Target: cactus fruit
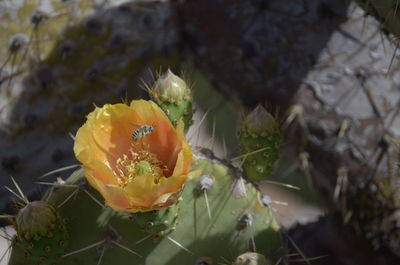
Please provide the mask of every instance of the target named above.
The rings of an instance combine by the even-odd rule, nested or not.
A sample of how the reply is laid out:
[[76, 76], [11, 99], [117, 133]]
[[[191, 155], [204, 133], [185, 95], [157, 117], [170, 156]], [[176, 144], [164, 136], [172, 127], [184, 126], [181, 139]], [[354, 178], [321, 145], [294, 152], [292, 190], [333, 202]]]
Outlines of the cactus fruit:
[[264, 255], [257, 253], [253, 252], [249, 252], [241, 255], [236, 259], [234, 264], [232, 265], [270, 265], [271, 263], [267, 261], [267, 260]]
[[[82, 163], [82, 168], [76, 171], [65, 181], [57, 181], [44, 197], [46, 202], [39, 203], [51, 207], [34, 212], [22, 209], [18, 216], [34, 215], [46, 220], [41, 225], [35, 223], [38, 218], [31, 218], [35, 226], [42, 229], [58, 220], [52, 213], [56, 213], [63, 220], [67, 220], [62, 231], [68, 231], [68, 243], [52, 255], [44, 256], [43, 251], [51, 251], [52, 247], [60, 241], [58, 236], [46, 237], [41, 244], [15, 244], [8, 265], [97, 264], [149, 264], [153, 265], [176, 264], [232, 264], [241, 254], [251, 251], [258, 251], [272, 260], [278, 259], [278, 251], [281, 247], [280, 230], [269, 207], [265, 203], [258, 187], [242, 178], [242, 172], [227, 161], [217, 158], [209, 149], [199, 149], [193, 157], [193, 152], [184, 135], [182, 119], [175, 128], [165, 113], [153, 101], [133, 100], [129, 106], [124, 104], [108, 104], [97, 108], [87, 116], [87, 121], [78, 131], [75, 137], [74, 151], [78, 160]], [[134, 140], [131, 136], [132, 132], [131, 123], [152, 124], [155, 130]], [[26, 236], [25, 229], [18, 225], [16, 238]], [[50, 232], [55, 236], [57, 227]]]
[[191, 91], [187, 84], [184, 80], [172, 73], [172, 72], [169, 68], [166, 73], [163, 74], [159, 77], [151, 88], [149, 88], [149, 93], [151, 97], [161, 108], [167, 115], [176, 127], [179, 120], [183, 119], [185, 126], [185, 131], [186, 133], [190, 125], [193, 114], [191, 95]]
[[18, 213], [14, 225], [17, 235], [14, 239], [14, 248], [19, 249], [23, 251], [23, 255], [18, 257], [20, 264], [51, 264], [55, 263], [59, 260], [66, 250], [69, 242], [69, 234], [67, 230], [65, 221], [59, 214], [58, 209], [44, 201], [34, 201], [26, 204]]
[[243, 157], [242, 167], [246, 177], [251, 180], [259, 181], [267, 177], [272, 171], [276, 161], [279, 159], [279, 146], [282, 138], [279, 126], [276, 120], [265, 108], [260, 105], [258, 105], [255, 109], [244, 118], [239, 132], [238, 133], [240, 144], [240, 151]]
[[[58, 209], [62, 217], [68, 220], [66, 226], [70, 235], [68, 250], [63, 252], [63, 256], [53, 263], [62, 265], [73, 264], [149, 264], [153, 265], [178, 264], [230, 264], [234, 262], [236, 257], [247, 251], [258, 251], [273, 260], [277, 258], [275, 253], [280, 246], [279, 230], [270, 210], [260, 202], [260, 194], [250, 183], [245, 184], [247, 191], [245, 196], [239, 198], [232, 196], [232, 189], [236, 177], [231, 166], [227, 166], [225, 161], [219, 160], [209, 160], [206, 156], [209, 150], [203, 150], [197, 157], [193, 170], [194, 175], [186, 184], [179, 203], [173, 207], [180, 208], [176, 215], [171, 211], [177, 220], [168, 224], [161, 221], [170, 208], [163, 209], [157, 212], [114, 214], [106, 226], [95, 226], [96, 220], [102, 211], [103, 207], [97, 204], [102, 201], [101, 196], [91, 187], [81, 183], [79, 189], [70, 186], [83, 180], [83, 170], [79, 169], [73, 176], [65, 182], [65, 187], [59, 185], [49, 196], [49, 204], [56, 206], [61, 205]], [[12, 253], [9, 265], [31, 264], [36, 265], [31, 259], [25, 259], [21, 263], [21, 248], [15, 248]], [[154, 222], [154, 227], [171, 227], [167, 234], [143, 229], [147, 222]], [[204, 190], [198, 188], [203, 175], [213, 176], [214, 181]], [[207, 213], [207, 208], [211, 211], [211, 217]]]

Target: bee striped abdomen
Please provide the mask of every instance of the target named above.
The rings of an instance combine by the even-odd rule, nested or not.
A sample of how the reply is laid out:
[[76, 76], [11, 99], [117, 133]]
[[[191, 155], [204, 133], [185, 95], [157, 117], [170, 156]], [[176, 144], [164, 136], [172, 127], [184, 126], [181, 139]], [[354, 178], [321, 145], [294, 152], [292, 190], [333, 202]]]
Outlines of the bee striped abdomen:
[[149, 125], [145, 125], [141, 126], [132, 133], [132, 140], [136, 141], [149, 134], [153, 132], [154, 129], [153, 126]]

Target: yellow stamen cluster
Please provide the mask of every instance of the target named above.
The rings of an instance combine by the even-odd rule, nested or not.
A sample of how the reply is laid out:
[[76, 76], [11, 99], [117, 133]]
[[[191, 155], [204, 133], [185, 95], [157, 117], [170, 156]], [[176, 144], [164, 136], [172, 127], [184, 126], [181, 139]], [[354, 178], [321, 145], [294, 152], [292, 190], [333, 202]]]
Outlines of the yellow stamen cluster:
[[141, 150], [136, 153], [133, 149], [129, 149], [129, 155], [125, 154], [121, 157], [117, 159], [115, 168], [116, 174], [118, 178], [118, 182], [119, 186], [124, 187], [133, 181], [137, 177], [146, 177], [154, 179], [156, 185], [161, 177], [163, 177], [163, 172], [165, 169], [155, 155], [147, 150]]

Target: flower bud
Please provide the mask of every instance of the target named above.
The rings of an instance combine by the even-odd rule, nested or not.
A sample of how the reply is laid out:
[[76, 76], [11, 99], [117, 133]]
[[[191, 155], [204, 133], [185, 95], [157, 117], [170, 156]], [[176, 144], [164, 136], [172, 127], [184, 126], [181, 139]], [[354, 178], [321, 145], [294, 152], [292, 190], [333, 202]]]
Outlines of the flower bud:
[[274, 117], [262, 106], [258, 105], [253, 111], [244, 118], [242, 125], [242, 129], [244, 133], [249, 135], [253, 137], [257, 137], [259, 136], [266, 137], [274, 132], [277, 128], [277, 124]]
[[56, 222], [57, 214], [55, 208], [44, 201], [35, 201], [29, 203], [23, 208], [19, 211], [16, 220], [16, 229], [19, 236], [26, 239], [35, 238], [41, 237], [46, 235], [51, 229], [52, 225]]
[[270, 265], [270, 262], [268, 262], [264, 255], [258, 253], [252, 252], [247, 252], [237, 257], [233, 265]]
[[158, 78], [153, 87], [149, 89], [149, 93], [151, 97], [167, 115], [170, 120], [174, 125], [176, 127], [179, 120], [182, 119], [184, 123], [185, 127], [185, 132], [188, 130], [191, 120], [193, 113], [191, 97], [191, 91], [184, 80], [171, 72], [173, 71], [169, 70]]
[[183, 100], [190, 100], [190, 90], [187, 85], [185, 81], [176, 75], [172, 73], [172, 71], [168, 68], [167, 72], [160, 76], [151, 90], [152, 97], [159, 105], [166, 102], [178, 104]]
[[[18, 212], [14, 226], [17, 233], [15, 240], [16, 247], [26, 251], [27, 259], [23, 264], [58, 264], [62, 256], [68, 248], [69, 240], [69, 234], [65, 222], [61, 217], [56, 208], [44, 201], [34, 201], [29, 203]], [[46, 263], [42, 263], [45, 259]]]
[[238, 135], [239, 135], [240, 148], [239, 148], [244, 160], [242, 168], [246, 177], [251, 180], [258, 181], [270, 175], [275, 164], [279, 157], [279, 147], [281, 140], [281, 133], [276, 119], [259, 104], [254, 110], [243, 119], [242, 125]]

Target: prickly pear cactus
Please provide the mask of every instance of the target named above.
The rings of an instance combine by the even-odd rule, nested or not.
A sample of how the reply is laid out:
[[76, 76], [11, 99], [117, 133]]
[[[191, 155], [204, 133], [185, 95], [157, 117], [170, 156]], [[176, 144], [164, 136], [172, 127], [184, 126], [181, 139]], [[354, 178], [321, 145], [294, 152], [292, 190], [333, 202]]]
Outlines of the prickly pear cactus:
[[[284, 259], [279, 227], [271, 211], [269, 202], [253, 183], [244, 180], [242, 169], [235, 167], [229, 160], [217, 158], [211, 150], [203, 148], [191, 148], [185, 136], [185, 123], [188, 128], [191, 121], [184, 118], [184, 112], [178, 121], [160, 106], [149, 100], [134, 100], [129, 104], [107, 104], [96, 108], [87, 115], [87, 119], [74, 136], [74, 154], [82, 164], [66, 181], [59, 178], [54, 183], [40, 182], [52, 186], [40, 201], [29, 202], [19, 186], [15, 183], [18, 193], [10, 191], [25, 203], [16, 216], [10, 217], [17, 233], [12, 242], [13, 247], [9, 265], [96, 264], [210, 264], [258, 264], [268, 265], [267, 260]], [[173, 77], [173, 82], [165, 82], [166, 76], [162, 75], [156, 83], [157, 88], [151, 91], [154, 98], [180, 90], [174, 83], [177, 79], [185, 87], [185, 82], [168, 70], [167, 78]], [[246, 125], [254, 130], [259, 124], [253, 122]]]
[[[44, 264], [155, 264], [232, 264], [238, 256], [247, 251], [256, 251], [263, 254], [272, 260], [276, 259], [277, 251], [280, 245], [279, 228], [268, 207], [262, 204], [261, 195], [254, 186], [238, 178], [233, 167], [220, 160], [210, 160], [207, 156], [211, 150], [201, 150], [196, 156], [196, 162], [193, 168], [195, 175], [186, 184], [180, 199], [176, 205], [163, 210], [157, 217], [158, 226], [155, 221], [155, 212], [132, 214], [113, 214], [106, 226], [97, 226], [96, 222], [104, 209], [101, 196], [83, 180], [83, 173], [81, 169], [76, 172], [64, 183], [55, 185], [47, 197], [48, 203], [56, 208], [65, 222], [65, 227], [69, 235], [68, 245], [62, 256], [56, 260], [48, 258], [47, 245], [34, 240], [29, 250], [15, 242], [9, 265], [36, 264], [38, 259]], [[55, 243], [58, 237], [46, 238], [48, 246]], [[207, 185], [204, 178], [212, 178], [212, 182]], [[172, 212], [172, 220], [165, 212]], [[147, 228], [162, 227], [156, 230]]]
[[[144, 81], [149, 84], [153, 80], [151, 74], [153, 66], [164, 69], [168, 67], [174, 68], [179, 38], [176, 32], [174, 16], [170, 12], [169, 3], [153, 1], [144, 3], [125, 2], [116, 6], [108, 5], [114, 1], [57, 1], [32, 0], [27, 1], [0, 1], [0, 8], [0, 89], [0, 133], [2, 140], [0, 146], [0, 173], [4, 176], [12, 175], [29, 197], [39, 190], [31, 183], [35, 178], [53, 169], [76, 164], [71, 148], [72, 142], [69, 133], [74, 134], [93, 104], [101, 105], [107, 102], [111, 103], [139, 96], [145, 91], [138, 87]], [[4, 208], [9, 201], [9, 194], [0, 192], [0, 208]], [[12, 184], [7, 176], [0, 180], [2, 186]]]
[[46, 262], [53, 263], [60, 259], [66, 250], [69, 242], [69, 234], [66, 227], [65, 220], [60, 215], [58, 210], [53, 206], [44, 201], [32, 201], [34, 202], [29, 202], [21, 209], [19, 211], [14, 224], [15, 229], [18, 231], [18, 235], [14, 239], [15, 248], [19, 248], [24, 250], [24, 257], [32, 261], [32, 263], [40, 264]]

